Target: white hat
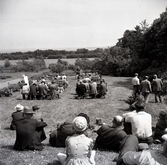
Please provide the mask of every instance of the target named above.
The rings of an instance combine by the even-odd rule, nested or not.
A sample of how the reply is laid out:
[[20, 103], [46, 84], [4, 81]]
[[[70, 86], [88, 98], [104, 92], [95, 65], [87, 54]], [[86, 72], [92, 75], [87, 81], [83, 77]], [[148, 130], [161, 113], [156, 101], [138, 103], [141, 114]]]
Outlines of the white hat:
[[167, 141], [167, 134], [163, 134], [165, 135], [162, 135], [162, 139], [166, 141]]
[[82, 132], [86, 130], [87, 126], [87, 122], [86, 118], [82, 117], [83, 116], [80, 116], [76, 117], [73, 121], [73, 128], [78, 132]]
[[14, 109], [18, 111], [22, 111], [24, 108], [25, 107], [20, 104], [17, 104], [15, 108]]

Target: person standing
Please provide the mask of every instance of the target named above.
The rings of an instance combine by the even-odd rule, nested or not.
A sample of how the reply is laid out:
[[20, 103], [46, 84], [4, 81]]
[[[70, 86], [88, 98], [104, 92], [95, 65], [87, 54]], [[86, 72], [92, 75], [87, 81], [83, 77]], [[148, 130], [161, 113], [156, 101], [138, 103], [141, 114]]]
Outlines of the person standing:
[[149, 95], [150, 92], [152, 92], [150, 80], [149, 82], [148, 77], [149, 76], [145, 76], [145, 79], [141, 82], [140, 87], [140, 92], [141, 90], [143, 97], [144, 95], [144, 102], [147, 103], [148, 103]]
[[136, 94], [140, 94], [140, 89], [139, 91], [140, 83], [138, 76], [138, 73], [135, 73], [135, 76], [132, 80], [133, 90], [133, 94], [136, 98]]
[[158, 75], [154, 74], [154, 78], [152, 84], [153, 91], [155, 95], [155, 102], [158, 102], [158, 97], [159, 99], [159, 101], [162, 102], [161, 94], [162, 90], [163, 83], [161, 79], [157, 78], [157, 76]]
[[40, 122], [35, 119], [30, 118], [33, 116], [34, 112], [32, 109], [25, 105], [23, 113], [24, 117], [16, 122], [16, 140], [13, 148], [16, 150], [20, 150], [21, 151], [26, 149], [31, 150], [41, 150], [43, 149], [43, 145], [42, 145], [38, 131], [35, 131], [39, 128], [42, 128], [48, 125], [46, 123], [41, 121], [42, 122]]

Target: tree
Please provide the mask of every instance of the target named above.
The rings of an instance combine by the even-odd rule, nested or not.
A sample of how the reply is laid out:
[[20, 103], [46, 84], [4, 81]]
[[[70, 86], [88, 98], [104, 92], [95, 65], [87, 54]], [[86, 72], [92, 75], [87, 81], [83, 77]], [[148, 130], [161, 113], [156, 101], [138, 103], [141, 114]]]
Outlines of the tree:
[[6, 59], [4, 63], [4, 67], [7, 68], [11, 66], [11, 64], [9, 60], [10, 59]]

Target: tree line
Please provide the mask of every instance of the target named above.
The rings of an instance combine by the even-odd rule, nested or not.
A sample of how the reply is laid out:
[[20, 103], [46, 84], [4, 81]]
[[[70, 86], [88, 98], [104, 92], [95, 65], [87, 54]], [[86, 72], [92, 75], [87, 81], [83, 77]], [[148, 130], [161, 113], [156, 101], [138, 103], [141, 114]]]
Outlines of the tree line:
[[[153, 21], [152, 25], [147, 24], [146, 20], [143, 20], [140, 24], [135, 26], [133, 30], [125, 30], [122, 38], [119, 38], [117, 43], [113, 46], [104, 49], [98, 48], [94, 50], [82, 49], [77, 49], [76, 51], [54, 50], [37, 50], [33, 52], [28, 52], [24, 53], [18, 52], [7, 54], [0, 54], [0, 59], [8, 58], [25, 56], [30, 58], [43, 59], [54, 57], [59, 59], [57, 64], [50, 64], [49, 69], [53, 72], [61, 71], [66, 69], [70, 69], [74, 70], [78, 66], [83, 70], [98, 70], [101, 74], [105, 75], [122, 76], [133, 76], [136, 71], [140, 75], [149, 75], [157, 74], [164, 77], [167, 77], [167, 31], [167, 8], [160, 16], [159, 18]], [[70, 65], [62, 61], [61, 58], [77, 58], [77, 59], [74, 65]], [[92, 57], [96, 58], [93, 61], [88, 59]]]

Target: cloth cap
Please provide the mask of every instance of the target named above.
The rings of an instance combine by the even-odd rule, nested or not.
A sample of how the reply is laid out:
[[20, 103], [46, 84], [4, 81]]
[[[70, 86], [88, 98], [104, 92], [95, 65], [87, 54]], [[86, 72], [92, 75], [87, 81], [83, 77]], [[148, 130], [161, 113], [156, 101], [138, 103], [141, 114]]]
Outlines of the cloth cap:
[[149, 149], [149, 147], [147, 143], [139, 143], [138, 146], [139, 150], [145, 150]]
[[87, 126], [87, 121], [85, 117], [79, 116], [77, 117], [73, 120], [73, 129], [74, 127], [75, 131], [80, 132], [84, 132], [86, 130]]
[[166, 119], [167, 114], [163, 111], [162, 110], [159, 114], [159, 118], [162, 119]]
[[32, 107], [33, 111], [40, 109], [37, 105], [35, 105]]
[[18, 111], [22, 111], [24, 108], [25, 107], [20, 104], [17, 104], [15, 108], [14, 109]]
[[26, 106], [25, 105], [23, 113], [28, 114], [34, 114], [34, 112], [30, 107]]

